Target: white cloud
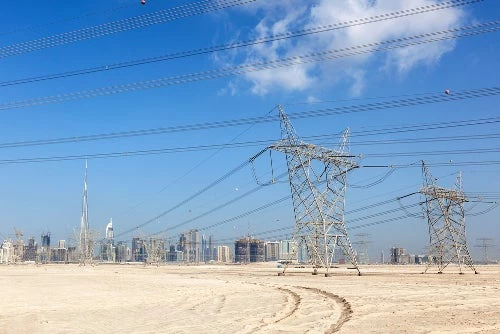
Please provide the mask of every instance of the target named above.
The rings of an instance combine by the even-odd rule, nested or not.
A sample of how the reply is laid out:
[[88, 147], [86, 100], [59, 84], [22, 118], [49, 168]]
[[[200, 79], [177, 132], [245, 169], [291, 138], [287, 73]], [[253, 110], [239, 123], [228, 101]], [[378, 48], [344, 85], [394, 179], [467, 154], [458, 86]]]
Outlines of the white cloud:
[[351, 76], [352, 82], [350, 90], [352, 96], [360, 96], [363, 90], [365, 85], [365, 79], [364, 81], [365, 72], [362, 70], [356, 69], [346, 70], [347, 75]]
[[306, 66], [295, 66], [297, 67], [275, 69], [253, 72], [246, 74], [247, 79], [252, 82], [252, 93], [259, 95], [265, 95], [272, 89], [276, 87], [281, 87], [284, 89], [292, 91], [294, 90], [298, 91], [302, 91], [311, 86], [314, 80], [314, 76], [308, 75]]
[[232, 81], [228, 81], [230, 82], [223, 88], [218, 91], [218, 96], [234, 96], [239, 92], [238, 87], [236, 83]]
[[[387, 75], [407, 73], [417, 67], [435, 64], [444, 54], [453, 50], [455, 46], [454, 41], [444, 41], [394, 50], [378, 55], [373, 53], [320, 64], [301, 65], [290, 68], [282, 68], [249, 73], [245, 76], [252, 84], [252, 92], [259, 95], [266, 94], [274, 90], [283, 89], [289, 91], [306, 91], [319, 82], [323, 85], [333, 85], [339, 82], [349, 82], [351, 94], [357, 96], [361, 94], [365, 86], [369, 85], [365, 78], [367, 72], [385, 69]], [[282, 40], [270, 43], [256, 45], [249, 50], [242, 51], [247, 64], [259, 61], [271, 60], [314, 52], [341, 48], [382, 41], [436, 31], [446, 30], [463, 24], [465, 14], [461, 8], [451, 8], [432, 12], [341, 29], [330, 32], [311, 35], [306, 37]], [[353, 20], [438, 3], [438, 0], [407, 0], [403, 1], [361, 0], [348, 0], [342, 1], [324, 0], [268, 1], [260, 1], [260, 9], [266, 15], [254, 28], [254, 35], [258, 37]]]

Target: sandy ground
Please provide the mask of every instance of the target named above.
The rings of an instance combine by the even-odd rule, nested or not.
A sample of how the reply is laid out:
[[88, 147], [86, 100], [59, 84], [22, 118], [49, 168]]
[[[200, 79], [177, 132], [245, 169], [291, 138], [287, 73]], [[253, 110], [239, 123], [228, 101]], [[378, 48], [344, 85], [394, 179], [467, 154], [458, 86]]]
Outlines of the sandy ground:
[[453, 272], [454, 267], [440, 275], [433, 273], [422, 275], [420, 266], [364, 266], [362, 277], [347, 268], [334, 269], [332, 277], [314, 276], [304, 269], [292, 269], [283, 277], [277, 277], [278, 268], [271, 264], [217, 266], [213, 265], [144, 267], [140, 265], [104, 265], [81, 267], [74, 265], [18, 265], [0, 266], [0, 333], [278, 333], [500, 333], [500, 266], [478, 266], [479, 276], [468, 270], [463, 276]]

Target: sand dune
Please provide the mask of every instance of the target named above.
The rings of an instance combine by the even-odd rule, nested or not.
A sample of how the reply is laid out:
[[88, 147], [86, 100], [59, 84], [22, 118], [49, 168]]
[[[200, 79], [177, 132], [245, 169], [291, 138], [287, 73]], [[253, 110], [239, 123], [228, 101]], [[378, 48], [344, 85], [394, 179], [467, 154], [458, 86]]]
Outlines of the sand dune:
[[467, 271], [465, 275], [458, 275], [453, 269], [441, 275], [431, 273], [422, 275], [420, 266], [365, 266], [361, 277], [346, 268], [335, 269], [332, 277], [314, 276], [305, 269], [292, 269], [283, 277], [277, 277], [277, 269], [273, 264], [239, 265], [172, 266], [148, 267], [136, 265], [104, 265], [81, 267], [74, 265], [20, 265], [0, 266], [0, 333], [272, 333], [500, 333], [500, 266], [479, 266], [479, 276]]

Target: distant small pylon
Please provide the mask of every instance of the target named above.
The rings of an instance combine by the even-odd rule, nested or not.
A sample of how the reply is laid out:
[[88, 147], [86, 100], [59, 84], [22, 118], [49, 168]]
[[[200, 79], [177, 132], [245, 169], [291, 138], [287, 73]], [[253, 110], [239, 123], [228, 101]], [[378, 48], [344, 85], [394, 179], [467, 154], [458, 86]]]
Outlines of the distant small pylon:
[[488, 242], [493, 240], [495, 239], [489, 238], [484, 237], [482, 238], [481, 238], [476, 239], [482, 243], [473, 247], [479, 247], [483, 249], [483, 262], [484, 264], [488, 264], [490, 261], [489, 257], [488, 256], [488, 249], [491, 247], [496, 246]]

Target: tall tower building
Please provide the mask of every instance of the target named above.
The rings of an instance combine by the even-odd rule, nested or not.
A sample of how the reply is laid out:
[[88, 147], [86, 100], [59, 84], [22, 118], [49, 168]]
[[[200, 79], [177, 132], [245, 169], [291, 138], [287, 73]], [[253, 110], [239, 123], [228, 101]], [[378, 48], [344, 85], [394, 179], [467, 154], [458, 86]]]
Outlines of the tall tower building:
[[265, 244], [265, 261], [277, 261], [279, 260], [280, 250], [280, 242], [276, 241], [267, 241]]
[[243, 263], [258, 262], [265, 262], [265, 246], [263, 241], [249, 237], [235, 241], [235, 262]]
[[233, 262], [232, 261], [232, 259], [230, 247], [225, 245], [222, 245], [217, 247], [217, 261], [223, 263]]
[[80, 264], [84, 265], [92, 262], [93, 254], [93, 243], [89, 228], [88, 215], [87, 187], [87, 163], [86, 161], [85, 168], [84, 185], [82, 199], [82, 211], [79, 241]]
[[110, 220], [106, 227], [105, 233], [106, 239], [113, 239], [114, 237], [113, 226], [112, 222], [112, 218], [110, 218]]

